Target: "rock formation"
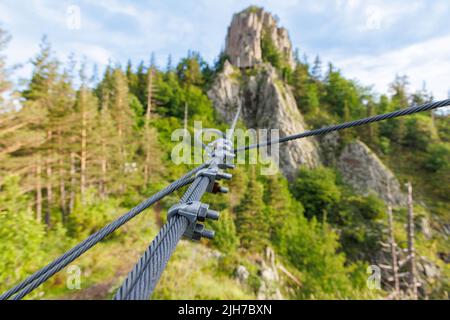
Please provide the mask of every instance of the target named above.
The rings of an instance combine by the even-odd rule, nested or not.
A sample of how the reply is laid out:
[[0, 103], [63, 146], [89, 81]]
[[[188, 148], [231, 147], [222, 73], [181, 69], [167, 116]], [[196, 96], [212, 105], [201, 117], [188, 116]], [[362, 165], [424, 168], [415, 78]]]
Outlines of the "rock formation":
[[[272, 42], [287, 63], [293, 67], [292, 47], [287, 30], [278, 27], [276, 19], [269, 13], [259, 8], [251, 7], [234, 15], [226, 39], [225, 53], [227, 57], [221, 72], [217, 74], [212, 86], [208, 93], [218, 114], [229, 123], [237, 110], [238, 105], [242, 105], [241, 118], [248, 128], [279, 129], [280, 137], [305, 131], [307, 128], [295, 100], [290, 86], [285, 83], [277, 70], [269, 63], [263, 61], [261, 42], [263, 36], [270, 36]], [[338, 168], [342, 173], [344, 180], [355, 188], [356, 192], [363, 194], [373, 193], [387, 200], [386, 183], [389, 178], [391, 182], [391, 188], [395, 206], [404, 203], [406, 197], [401, 193], [399, 184], [392, 173], [368, 147], [359, 141], [352, 143], [341, 150], [339, 146], [339, 134], [334, 134], [322, 140], [320, 148], [315, 138], [303, 139], [280, 145], [279, 162], [281, 170], [288, 179], [294, 178], [301, 165], [311, 168], [324, 163]]]
[[243, 11], [234, 15], [227, 33], [225, 54], [229, 57], [231, 63], [240, 68], [245, 68], [252, 67], [259, 64], [263, 61], [261, 46], [261, 41], [263, 36], [269, 36], [278, 50], [287, 60], [291, 67], [295, 65], [292, 53], [292, 47], [287, 30], [277, 26], [277, 21], [270, 13], [266, 12], [261, 8], [251, 7]]
[[[262, 63], [261, 40], [263, 30], [271, 30], [270, 35], [279, 52], [283, 52], [287, 58], [290, 64], [294, 65], [290, 40], [286, 29], [276, 27], [276, 22], [272, 15], [260, 9], [247, 9], [240, 13], [235, 14], [228, 32], [225, 51], [230, 60], [225, 62], [222, 72], [218, 74], [208, 94], [212, 100], [219, 115], [227, 121], [231, 120], [239, 104], [242, 104], [242, 118], [248, 128], [261, 129], [279, 129], [279, 135], [284, 136], [307, 130], [306, 125], [299, 111], [292, 93], [290, 87], [283, 82], [277, 70], [268, 63]], [[279, 157], [281, 169], [284, 175], [290, 179], [294, 177], [300, 166], [314, 167], [320, 164], [317, 145], [315, 139], [304, 139], [281, 145]], [[251, 72], [241, 69], [245, 67], [253, 67]]]
[[342, 151], [338, 159], [337, 167], [342, 174], [344, 180], [351, 185], [358, 193], [366, 195], [373, 192], [387, 202], [388, 198], [387, 182], [390, 181], [390, 186], [392, 197], [392, 205], [404, 205], [407, 199], [400, 189], [400, 185], [394, 175], [368, 147], [360, 141], [357, 140], [346, 145]]
[[390, 190], [392, 198], [392, 205], [397, 206], [406, 205], [406, 196], [402, 192], [398, 181], [390, 169], [386, 167], [375, 153], [365, 144], [358, 140], [349, 143], [342, 147], [339, 134], [335, 132], [322, 137], [320, 141], [322, 161], [329, 166], [336, 167], [342, 175], [343, 180], [354, 188], [355, 192], [363, 195], [374, 194], [378, 196], [385, 201], [388, 201], [388, 191], [387, 182], [390, 181]]

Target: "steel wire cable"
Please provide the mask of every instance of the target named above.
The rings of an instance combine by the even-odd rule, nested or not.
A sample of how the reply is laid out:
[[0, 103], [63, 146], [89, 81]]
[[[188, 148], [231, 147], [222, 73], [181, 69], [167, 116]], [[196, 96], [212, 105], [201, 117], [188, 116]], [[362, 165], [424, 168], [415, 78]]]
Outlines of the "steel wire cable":
[[265, 142], [255, 144], [234, 149], [234, 153], [241, 151], [268, 146], [273, 144], [286, 142], [307, 137], [323, 135], [327, 134], [331, 132], [359, 126], [371, 123], [412, 114], [420, 112], [432, 110], [450, 105], [450, 98], [445, 100], [439, 101], [417, 106], [413, 106], [388, 113], [373, 116], [340, 124], [336, 125], [333, 125], [296, 134]]
[[[163, 226], [158, 234], [141, 257], [138, 262], [129, 273], [124, 281], [114, 296], [113, 300], [141, 300], [148, 299], [151, 295], [163, 272], [177, 244], [188, 227], [188, 220], [184, 217], [179, 215], [175, 215]], [[192, 201], [199, 201], [207, 190], [208, 186], [211, 182], [209, 177], [199, 175], [180, 199], [180, 203], [186, 203]], [[228, 138], [232, 136], [240, 113], [241, 107], [239, 106], [232, 123]], [[204, 166], [217, 167], [218, 163], [214, 157], [211, 162]]]
[[160, 200], [169, 194], [193, 182], [195, 178], [190, 177], [199, 171], [205, 168], [207, 164], [203, 164], [187, 173], [182, 177], [144, 201], [132, 209], [128, 212], [96, 232], [47, 265], [1, 295], [0, 300], [8, 299], [14, 295], [13, 299], [17, 300], [22, 298], [40, 285], [52, 276], [84, 253], [117, 229], [156, 202]]
[[164, 225], [143, 255], [127, 276], [125, 280], [114, 296], [114, 300], [141, 300], [148, 299], [155, 287], [171, 255], [186, 229], [188, 225], [188, 220], [184, 217], [177, 215], [171, 219]]

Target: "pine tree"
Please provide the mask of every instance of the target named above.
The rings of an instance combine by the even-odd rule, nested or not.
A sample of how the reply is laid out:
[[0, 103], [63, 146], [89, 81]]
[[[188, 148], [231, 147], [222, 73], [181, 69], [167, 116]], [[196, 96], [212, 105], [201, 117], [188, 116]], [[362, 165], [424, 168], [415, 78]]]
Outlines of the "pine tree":
[[151, 178], [153, 178], [159, 174], [159, 171], [162, 165], [159, 157], [160, 153], [156, 143], [157, 139], [157, 133], [155, 129], [151, 127], [152, 113], [152, 106], [154, 101], [153, 96], [155, 90], [154, 81], [156, 72], [154, 68], [150, 67], [148, 71], [147, 90], [147, 106], [144, 123], [142, 144], [145, 156], [144, 163], [143, 168], [144, 166], [144, 185], [146, 188]]
[[92, 91], [89, 87], [86, 73], [85, 72], [85, 65], [83, 64], [80, 70], [81, 85], [77, 97], [77, 111], [79, 115], [79, 141], [80, 145], [79, 149], [80, 169], [80, 193], [81, 201], [83, 204], [89, 181], [89, 172], [88, 163], [92, 158], [92, 154], [97, 147], [92, 134], [94, 132], [95, 124], [95, 120], [98, 108], [98, 102]]
[[11, 38], [8, 33], [4, 30], [0, 28], [0, 107], [4, 102], [3, 95], [6, 91], [10, 89], [11, 85], [11, 84], [8, 78], [8, 72], [6, 68], [6, 59], [1, 53], [6, 47], [8, 44]]
[[[389, 87], [392, 94], [391, 99], [391, 109], [398, 109], [407, 107], [409, 103], [408, 90], [409, 81], [407, 76], [402, 76], [396, 75], [394, 80]], [[393, 120], [390, 124], [386, 124], [386, 126], [390, 126], [390, 138], [399, 144], [402, 144], [406, 133], [405, 120], [402, 116]]]
[[289, 191], [286, 179], [278, 175], [273, 175], [271, 176], [267, 176], [267, 180], [265, 184], [266, 187], [264, 191], [264, 201], [267, 207], [267, 218], [270, 228], [270, 239], [277, 241], [280, 239], [280, 234], [287, 220], [288, 216], [292, 214], [293, 208], [292, 198]]
[[170, 72], [173, 71], [172, 59], [172, 55], [170, 54], [169, 53], [167, 60], [166, 68], [166, 72]]
[[114, 122], [111, 115], [110, 107], [111, 91], [106, 86], [102, 89], [100, 111], [97, 112], [95, 121], [97, 130], [93, 132], [97, 147], [94, 151], [93, 158], [97, 165], [97, 178], [100, 197], [104, 200], [109, 192], [109, 186], [112, 178], [111, 176], [114, 169], [113, 165], [114, 158], [112, 155], [117, 152], [118, 146], [115, 138], [117, 133]]
[[316, 55], [311, 72], [312, 78], [318, 81], [320, 81], [322, 78], [322, 62], [319, 56], [320, 55]]
[[47, 117], [39, 126], [38, 130], [44, 132], [45, 140], [38, 148], [40, 154], [38, 166], [43, 166], [39, 171], [44, 173], [45, 178], [43, 182], [45, 190], [46, 200], [45, 222], [50, 225], [51, 212], [55, 202], [54, 186], [58, 180], [55, 170], [57, 170], [58, 157], [57, 152], [58, 142], [58, 131], [64, 123], [67, 109], [67, 99], [70, 94], [70, 85], [68, 85], [58, 72], [59, 62], [51, 56], [51, 47], [46, 38], [44, 37], [41, 44], [41, 51], [32, 62], [34, 66], [32, 78], [27, 88], [22, 94], [26, 100], [24, 109], [31, 108], [36, 108], [45, 110]]
[[265, 208], [263, 200], [263, 186], [256, 180], [254, 168], [251, 173], [245, 194], [239, 205], [236, 209], [236, 226], [240, 241], [241, 246], [246, 249], [256, 252], [260, 252], [268, 243], [269, 233], [269, 226], [265, 212]]
[[131, 172], [135, 169], [132, 167], [128, 168], [127, 166], [132, 165], [133, 153], [135, 145], [135, 140], [133, 136], [135, 125], [134, 115], [129, 102], [129, 91], [126, 77], [120, 69], [116, 68], [112, 74], [113, 85], [111, 114], [117, 130], [117, 157], [113, 160], [117, 170], [115, 179], [118, 184], [119, 191], [123, 193], [125, 189], [125, 185], [126, 181], [130, 182], [126, 174]]

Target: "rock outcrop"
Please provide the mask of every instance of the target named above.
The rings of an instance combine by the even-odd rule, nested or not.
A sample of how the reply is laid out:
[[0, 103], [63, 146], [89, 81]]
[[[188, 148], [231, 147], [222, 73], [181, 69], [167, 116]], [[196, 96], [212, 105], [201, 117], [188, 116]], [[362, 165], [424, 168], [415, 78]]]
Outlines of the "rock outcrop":
[[228, 30], [225, 53], [229, 58], [232, 64], [240, 68], [248, 68], [262, 63], [263, 59], [261, 47], [261, 41], [263, 36], [271, 37], [270, 38], [278, 50], [287, 60], [291, 67], [295, 65], [292, 52], [292, 47], [287, 30], [277, 26], [277, 21], [271, 14], [258, 7], [251, 7], [243, 11], [234, 15]]
[[[278, 51], [284, 55], [293, 67], [292, 48], [287, 31], [278, 27], [276, 19], [269, 13], [259, 8], [251, 7], [234, 15], [227, 34], [225, 52], [230, 60], [225, 62], [221, 72], [216, 77], [208, 93], [218, 114], [226, 121], [231, 121], [239, 105], [243, 105], [241, 117], [248, 128], [261, 129], [279, 129], [279, 136], [285, 136], [301, 132], [307, 129], [290, 87], [282, 79], [279, 72], [272, 65], [263, 62], [261, 43], [264, 32], [270, 36]], [[341, 151], [338, 133], [322, 138], [320, 149], [316, 139], [310, 138], [293, 141], [279, 146], [279, 162], [281, 170], [288, 179], [294, 178], [301, 165], [312, 168], [324, 163], [337, 168], [341, 171], [345, 181], [354, 187], [355, 191], [361, 194], [374, 193], [387, 201], [387, 183], [390, 179], [394, 205], [405, 204], [405, 196], [401, 193], [399, 184], [392, 173], [366, 145], [359, 141], [349, 144]]]
[[402, 205], [406, 204], [406, 198], [400, 189], [400, 185], [394, 175], [366, 145], [360, 141], [357, 140], [346, 145], [339, 156], [337, 166], [346, 182], [353, 186], [356, 191], [361, 194], [366, 194], [373, 193], [381, 197], [384, 201], [388, 201], [388, 187], [387, 182], [390, 181], [391, 196], [393, 205]]
[[[299, 111], [290, 87], [283, 82], [277, 70], [268, 63], [262, 63], [262, 57], [261, 46], [262, 32], [270, 32], [270, 36], [278, 51], [284, 54], [290, 64], [294, 65], [292, 57], [292, 47], [286, 30], [277, 26], [275, 18], [269, 13], [257, 8], [250, 8], [234, 15], [233, 19], [228, 31], [225, 51], [231, 62], [226, 61], [221, 72], [217, 76], [208, 94], [212, 100], [219, 115], [226, 121], [231, 121], [239, 104], [242, 105], [242, 118], [249, 129], [279, 129], [279, 136], [289, 135], [306, 130], [306, 125]], [[300, 166], [314, 167], [320, 164], [320, 160], [316, 140], [312, 138], [287, 143], [280, 146], [279, 161], [280, 167], [284, 175], [290, 179], [294, 177]], [[244, 67], [253, 69], [244, 71]]]
[[[250, 75], [241, 72], [226, 61], [223, 70], [217, 77], [208, 94], [213, 101], [217, 111], [225, 120], [230, 121], [235, 113], [238, 105], [242, 104], [242, 117], [248, 128], [261, 129], [278, 129], [280, 137], [304, 131], [306, 130], [306, 125], [298, 109], [290, 88], [281, 81], [276, 70], [269, 64], [262, 64], [254, 69], [254, 73]], [[294, 177], [300, 166], [314, 167], [320, 164], [320, 160], [316, 140], [309, 138], [290, 142], [279, 146], [279, 165], [284, 175], [290, 179]]]
[[353, 188], [358, 194], [367, 195], [371, 193], [376, 195], [385, 201], [388, 201], [388, 189], [387, 182], [390, 182], [391, 201], [394, 206], [406, 205], [406, 195], [401, 191], [400, 184], [390, 169], [386, 167], [375, 153], [365, 144], [358, 140], [354, 141], [342, 146], [341, 139], [338, 133], [335, 132], [322, 137], [320, 141], [321, 149], [321, 159], [326, 165], [337, 168], [342, 175], [343, 180]]

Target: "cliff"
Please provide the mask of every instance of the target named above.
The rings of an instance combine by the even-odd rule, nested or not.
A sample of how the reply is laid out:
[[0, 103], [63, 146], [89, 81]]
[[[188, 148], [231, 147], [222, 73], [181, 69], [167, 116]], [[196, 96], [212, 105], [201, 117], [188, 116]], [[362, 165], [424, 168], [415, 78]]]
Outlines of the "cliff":
[[[241, 118], [248, 128], [259, 129], [279, 129], [280, 137], [308, 130], [307, 126], [300, 112], [290, 86], [283, 79], [281, 72], [264, 59], [262, 47], [263, 36], [268, 36], [275, 49], [291, 68], [295, 67], [292, 51], [292, 46], [287, 30], [277, 26], [277, 19], [261, 8], [251, 7], [233, 16], [226, 38], [225, 54], [227, 58], [220, 73], [218, 73], [208, 93], [219, 116], [229, 122], [235, 113], [238, 105], [242, 105]], [[281, 171], [289, 180], [293, 179], [301, 165], [311, 168], [324, 164], [336, 167], [342, 174], [344, 180], [354, 188], [356, 192], [363, 194], [373, 193], [387, 200], [387, 180], [391, 181], [391, 190], [395, 205], [403, 204], [405, 197], [401, 192], [399, 183], [393, 174], [367, 146], [359, 140], [340, 150], [331, 140], [339, 140], [338, 134], [324, 140], [319, 144], [315, 138], [303, 139], [280, 145], [279, 163]]]

